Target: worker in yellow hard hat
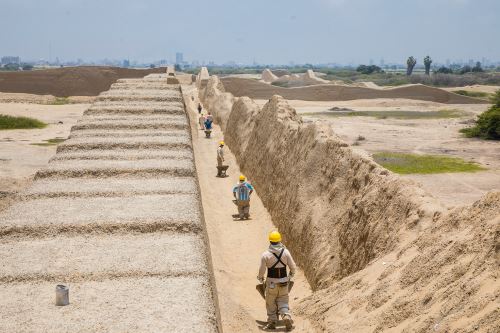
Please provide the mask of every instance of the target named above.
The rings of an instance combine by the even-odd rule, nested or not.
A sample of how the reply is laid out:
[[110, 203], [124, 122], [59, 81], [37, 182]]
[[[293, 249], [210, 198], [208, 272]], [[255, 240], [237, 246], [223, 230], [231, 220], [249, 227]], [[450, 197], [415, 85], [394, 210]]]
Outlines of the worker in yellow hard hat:
[[250, 215], [249, 216], [250, 201], [250, 197], [254, 190], [253, 186], [247, 181], [245, 175], [239, 175], [239, 182], [233, 188], [233, 195], [235, 199], [234, 201], [238, 208], [238, 213], [237, 217], [241, 219], [248, 219]]
[[[268, 249], [261, 255], [261, 262], [257, 278], [261, 284], [265, 284], [264, 293], [266, 302], [267, 316], [267, 322], [266, 329], [275, 329], [278, 321], [280, 314], [287, 330], [292, 330], [292, 320], [289, 308], [289, 292], [292, 285], [291, 279], [294, 275], [296, 271], [296, 265], [288, 249], [281, 243], [282, 237], [278, 231], [272, 231], [269, 235], [269, 240], [270, 244]], [[264, 281], [264, 276], [267, 270], [267, 277]], [[289, 269], [289, 275], [287, 272], [287, 266]]]
[[225, 145], [224, 141], [220, 141], [217, 150], [217, 168], [218, 172], [217, 173], [217, 177], [223, 177], [223, 170], [225, 174], [225, 170], [223, 169], [224, 155], [224, 147]]

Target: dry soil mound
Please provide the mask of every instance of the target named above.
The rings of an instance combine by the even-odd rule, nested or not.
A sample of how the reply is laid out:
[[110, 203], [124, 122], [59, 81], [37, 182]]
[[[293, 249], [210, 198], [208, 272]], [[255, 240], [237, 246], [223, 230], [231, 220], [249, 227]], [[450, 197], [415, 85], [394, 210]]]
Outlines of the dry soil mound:
[[143, 70], [112, 67], [103, 67], [84, 66], [80, 67], [70, 67], [54, 69], [13, 72], [0, 72], [0, 92], [22, 93], [44, 95], [51, 95], [59, 97], [76, 96], [95, 96], [104, 91], [108, 90], [115, 81], [122, 78], [141, 78], [150, 73], [164, 73], [164, 68], [151, 69]]
[[278, 95], [290, 100], [323, 101], [337, 101], [361, 99], [390, 98], [401, 98], [428, 101], [451, 104], [483, 104], [488, 102], [481, 100], [455, 94], [441, 89], [420, 85], [407, 86], [384, 90], [359, 87], [352, 87], [329, 84], [321, 85], [314, 85], [305, 87], [285, 88], [271, 85], [254, 80], [250, 80], [238, 78], [222, 78], [221, 80], [225, 87], [225, 91], [230, 93], [237, 97], [246, 96], [255, 99], [269, 99], [274, 95]]
[[277, 76], [272, 73], [269, 69], [265, 69], [262, 73], [262, 79], [264, 82], [271, 83], [274, 81], [275, 81], [279, 78]]

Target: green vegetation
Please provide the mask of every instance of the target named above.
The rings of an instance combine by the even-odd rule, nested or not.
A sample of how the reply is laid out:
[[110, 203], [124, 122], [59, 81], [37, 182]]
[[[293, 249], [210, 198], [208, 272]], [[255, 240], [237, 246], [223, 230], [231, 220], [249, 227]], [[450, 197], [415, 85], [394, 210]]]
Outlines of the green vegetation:
[[48, 125], [38, 120], [33, 118], [23, 117], [17, 117], [5, 115], [0, 114], [0, 130], [21, 129], [26, 129], [43, 128]]
[[468, 162], [460, 158], [435, 155], [423, 155], [388, 152], [380, 152], [373, 155], [375, 161], [384, 167], [396, 173], [403, 174], [429, 174], [438, 173], [461, 172], [472, 172], [484, 170], [484, 168], [473, 162]]
[[364, 74], [370, 74], [383, 72], [381, 68], [375, 65], [371, 65], [367, 66], [365, 65], [361, 65], [357, 67], [356, 71], [361, 73]]
[[481, 114], [476, 122], [475, 126], [468, 128], [461, 129], [460, 132], [464, 133], [466, 137], [477, 137], [485, 139], [500, 140], [500, 90], [498, 90], [493, 97], [492, 100], [493, 105], [486, 111]]
[[407, 76], [410, 76], [412, 73], [415, 66], [417, 62], [417, 60], [412, 56], [410, 56], [407, 60]]
[[69, 104], [70, 102], [68, 97], [56, 97], [55, 100], [52, 101], [48, 104], [51, 105], [62, 105]]
[[305, 115], [310, 116], [342, 117], [374, 117], [380, 119], [392, 118], [399, 119], [432, 119], [457, 118], [465, 116], [469, 114], [461, 110], [451, 109], [442, 109], [444, 110], [432, 111], [362, 111], [328, 111], [309, 113]]
[[288, 82], [283, 82], [275, 81], [271, 83], [271, 85], [279, 87], [289, 87], [289, 86]]
[[[399, 69], [395, 66], [386, 66], [379, 72], [375, 71], [370, 74], [366, 74], [357, 71], [355, 67], [340, 67], [336, 68], [324, 67], [318, 67], [310, 65], [303, 65], [301, 66], [286, 66], [278, 70], [272, 67], [271, 70], [275, 71], [279, 71], [283, 74], [305, 73], [307, 69], [312, 69], [316, 72], [327, 74], [321, 78], [328, 80], [341, 80], [348, 84], [358, 82], [371, 81], [381, 86], [395, 86], [409, 84], [422, 84], [439, 87], [459, 87], [478, 84], [485, 85], [500, 85], [500, 72], [493, 69], [482, 72], [475, 72], [471, 69], [464, 74], [460, 74], [463, 68], [457, 67], [448, 68], [444, 67], [434, 70], [434, 72], [430, 71], [429, 75], [425, 75], [422, 68], [418, 73], [418, 69], [412, 70], [412, 75], [407, 76], [405, 69]], [[215, 75], [244, 74], [260, 74], [267, 66], [253, 66], [251, 67], [209, 67], [209, 72]], [[191, 68], [183, 71], [192, 74], [197, 74], [201, 68]]]
[[425, 73], [426, 75], [430, 75], [430, 70], [432, 62], [432, 60], [428, 54], [424, 59]]
[[60, 143], [65, 141], [66, 139], [58, 137], [50, 139], [46, 140], [42, 140], [45, 142], [39, 143], [33, 143], [30, 145], [45, 146], [51, 146], [56, 145]]

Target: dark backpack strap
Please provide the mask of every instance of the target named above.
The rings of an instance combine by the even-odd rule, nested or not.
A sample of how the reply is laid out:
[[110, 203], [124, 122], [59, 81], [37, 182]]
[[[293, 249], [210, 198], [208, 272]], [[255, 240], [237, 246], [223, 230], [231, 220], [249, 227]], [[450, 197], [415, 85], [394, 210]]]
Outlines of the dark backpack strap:
[[274, 264], [274, 265], [270, 267], [272, 269], [276, 267], [278, 263], [280, 263], [284, 266], [286, 267], [286, 263], [285, 265], [281, 260], [281, 258], [283, 254], [285, 249], [283, 248], [280, 253], [279, 256], [272, 252], [271, 253], [275, 256], [277, 260]]

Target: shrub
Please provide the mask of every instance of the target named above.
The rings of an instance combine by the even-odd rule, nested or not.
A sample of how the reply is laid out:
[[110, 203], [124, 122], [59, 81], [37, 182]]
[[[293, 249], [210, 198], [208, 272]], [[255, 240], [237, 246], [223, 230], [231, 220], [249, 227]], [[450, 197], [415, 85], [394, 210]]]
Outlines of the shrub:
[[3, 68], [6, 70], [11, 71], [15, 71], [19, 70], [20, 66], [19, 64], [13, 63], [7, 63], [9, 64], [5, 64]]
[[367, 66], [365, 65], [361, 65], [357, 67], [356, 71], [359, 72], [363, 74], [367, 74], [378, 73], [382, 72], [382, 69], [379, 67], [375, 65], [371, 65]]
[[500, 140], [500, 89], [495, 94], [492, 99], [493, 105], [486, 111], [481, 114], [476, 122], [475, 126], [468, 128], [461, 129], [460, 132], [464, 133], [466, 137], [477, 137], [485, 139]]
[[452, 74], [453, 72], [454, 71], [450, 68], [448, 68], [444, 66], [440, 67], [436, 72], [436, 73], [445, 74]]
[[43, 128], [48, 125], [36, 119], [25, 117], [17, 117], [5, 115], [0, 114], [0, 130], [21, 129]]

